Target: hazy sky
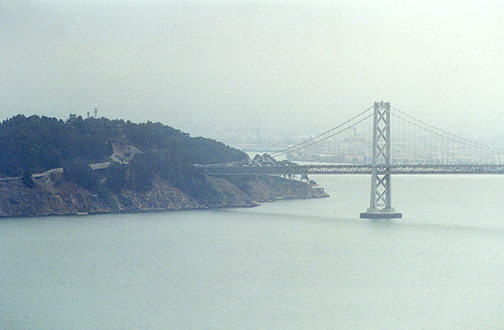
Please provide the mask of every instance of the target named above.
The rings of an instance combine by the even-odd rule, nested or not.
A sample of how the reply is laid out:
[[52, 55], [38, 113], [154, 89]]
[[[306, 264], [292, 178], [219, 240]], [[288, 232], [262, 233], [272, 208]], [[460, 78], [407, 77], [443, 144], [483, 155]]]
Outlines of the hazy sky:
[[70, 112], [84, 115], [98, 107], [99, 114], [111, 118], [123, 118], [136, 122], [159, 121], [196, 135], [218, 136], [236, 128], [259, 127], [266, 132], [274, 129], [287, 134], [317, 133], [335, 126], [380, 100], [389, 101], [393, 106], [433, 124], [456, 131], [504, 137], [504, 28], [504, 1], [267, 1], [185, 1], [1, 0], [0, 5], [0, 120], [21, 113], [67, 118]]

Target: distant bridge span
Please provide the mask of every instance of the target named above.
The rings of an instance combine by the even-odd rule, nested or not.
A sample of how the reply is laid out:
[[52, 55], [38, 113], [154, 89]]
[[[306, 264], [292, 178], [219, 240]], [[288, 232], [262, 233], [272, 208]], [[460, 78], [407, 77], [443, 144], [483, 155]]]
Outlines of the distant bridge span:
[[[222, 176], [245, 175], [295, 175], [302, 174], [310, 175], [321, 174], [372, 174], [373, 165], [353, 165], [290, 165], [286, 166], [270, 165], [261, 166], [257, 165], [195, 165], [200, 173], [204, 175]], [[418, 164], [414, 165], [382, 165], [376, 166], [377, 174], [384, 174], [504, 174], [504, 165], [498, 164]]]
[[[504, 174], [504, 165], [501, 157], [500, 163], [491, 160], [471, 163], [477, 153], [484, 151], [504, 156], [504, 151], [491, 147], [457, 136], [416, 119], [396, 109], [401, 115], [397, 117], [414, 127], [414, 133], [417, 128], [437, 137], [444, 137], [470, 148], [469, 157], [459, 158], [457, 159], [471, 159], [465, 164], [456, 164], [446, 161], [446, 155], [460, 148], [459, 147], [445, 150], [444, 159], [446, 164], [431, 157], [430, 163], [423, 162], [419, 164], [401, 165], [394, 164], [391, 155], [391, 114], [389, 102], [374, 102], [373, 113], [369, 115], [364, 115], [370, 108], [349, 120], [314, 138], [311, 138], [305, 142], [286, 149], [286, 151], [307, 148], [355, 126], [368, 118], [373, 118], [371, 157], [371, 164], [363, 165], [301, 165], [271, 162], [262, 164], [230, 164], [196, 165], [201, 174], [221, 176], [234, 175], [300, 175], [331, 174], [337, 175], [348, 174], [371, 174], [371, 183], [370, 206], [367, 211], [360, 214], [360, 218], [401, 218], [402, 214], [394, 211], [391, 200], [391, 175], [400, 174]], [[437, 149], [443, 145], [439, 142], [433, 143], [429, 144]], [[425, 148], [419, 148], [421, 152], [426, 153]], [[416, 141], [416, 134], [410, 134]], [[438, 155], [438, 160], [443, 159]]]

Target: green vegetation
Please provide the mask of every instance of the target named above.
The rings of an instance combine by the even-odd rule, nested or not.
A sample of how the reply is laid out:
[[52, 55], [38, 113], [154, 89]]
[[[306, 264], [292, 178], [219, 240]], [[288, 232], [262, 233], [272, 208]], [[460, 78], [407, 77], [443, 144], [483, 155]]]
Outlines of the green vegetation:
[[33, 189], [35, 185], [33, 180], [32, 175], [29, 171], [25, 171], [23, 174], [21, 179], [23, 184], [27, 187], [31, 189], [32, 187]]
[[8, 120], [4, 121], [0, 124], [0, 176], [19, 176], [26, 171], [37, 173], [54, 168], [62, 167], [68, 164], [77, 162], [90, 163], [103, 160], [112, 153], [111, 139], [118, 134], [116, 122], [107, 120], [84, 120], [80, 117], [71, 123], [53, 118], [34, 116], [26, 117], [22, 115], [18, 115]]
[[[212, 201], [211, 187], [205, 179], [197, 176], [193, 164], [206, 164], [227, 162], [248, 159], [246, 154], [214, 140], [200, 137], [192, 138], [188, 134], [168, 126], [151, 122], [136, 124], [129, 121], [90, 118], [86, 119], [79, 117], [71, 122], [45, 117], [19, 115], [0, 123], [0, 176], [23, 176], [23, 183], [28, 187], [34, 187], [29, 173], [39, 173], [55, 168], [63, 167], [65, 178], [95, 193], [102, 195], [108, 191], [118, 193], [123, 189], [142, 191], [150, 189], [156, 176], [166, 179], [173, 186], [189, 194], [199, 200]], [[114, 163], [105, 170], [97, 172], [92, 170], [88, 164], [110, 161], [113, 153], [113, 147], [115, 143], [137, 147], [141, 151], [127, 164]]]
[[100, 187], [99, 182], [99, 178], [97, 174], [93, 171], [89, 165], [82, 163], [74, 163], [64, 167], [64, 175], [66, 179], [79, 185], [84, 188], [96, 193], [98, 192]]

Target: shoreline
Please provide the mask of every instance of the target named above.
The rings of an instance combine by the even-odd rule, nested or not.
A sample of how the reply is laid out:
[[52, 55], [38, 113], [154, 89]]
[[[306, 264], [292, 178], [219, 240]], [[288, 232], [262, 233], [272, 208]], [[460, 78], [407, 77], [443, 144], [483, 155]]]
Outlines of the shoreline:
[[150, 190], [141, 192], [129, 190], [122, 190], [117, 193], [109, 191], [103, 195], [97, 195], [67, 180], [60, 174], [53, 174], [35, 180], [35, 187], [27, 188], [20, 181], [0, 182], [0, 219], [17, 218], [31, 218], [51, 216], [78, 216], [108, 214], [125, 214], [155, 212], [174, 212], [178, 211], [235, 208], [246, 208], [257, 207], [262, 203], [283, 200], [289, 200], [330, 197], [322, 188], [307, 183], [276, 177], [254, 177], [244, 179], [240, 178], [235, 183], [222, 178], [208, 177], [213, 193], [208, 197], [196, 199], [180, 190], [171, 186], [168, 182], [158, 177]]
[[195, 211], [205, 211], [227, 209], [252, 208], [260, 207], [264, 203], [272, 203], [282, 201], [300, 200], [311, 199], [328, 198], [331, 196], [325, 196], [323, 197], [299, 198], [281, 198], [273, 200], [254, 201], [255, 205], [237, 206], [206, 206], [191, 208], [167, 209], [148, 210], [128, 211], [95, 212], [67, 213], [63, 214], [59, 213], [38, 215], [20, 215], [4, 216], [0, 215], [0, 221], [11, 219], [31, 219], [53, 217], [79, 217], [77, 218], [100, 215], [112, 215], [131, 214], [154, 213], [169, 213]]

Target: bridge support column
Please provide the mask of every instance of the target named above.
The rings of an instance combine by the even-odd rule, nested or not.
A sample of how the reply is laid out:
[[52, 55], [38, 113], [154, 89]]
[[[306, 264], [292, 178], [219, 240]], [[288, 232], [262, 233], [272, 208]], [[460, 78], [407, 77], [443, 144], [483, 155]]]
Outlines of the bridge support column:
[[401, 218], [403, 214], [395, 212], [391, 204], [391, 174], [388, 173], [390, 164], [390, 102], [374, 102], [374, 108], [372, 158], [372, 167], [371, 190], [370, 206], [366, 212], [360, 214], [360, 218]]

